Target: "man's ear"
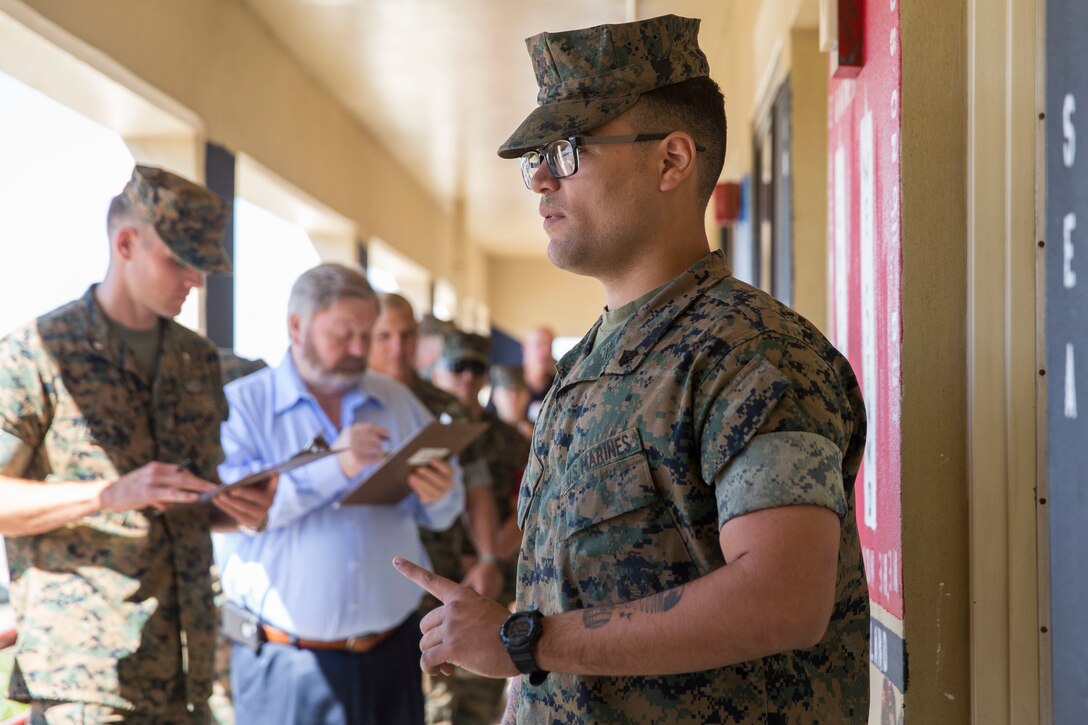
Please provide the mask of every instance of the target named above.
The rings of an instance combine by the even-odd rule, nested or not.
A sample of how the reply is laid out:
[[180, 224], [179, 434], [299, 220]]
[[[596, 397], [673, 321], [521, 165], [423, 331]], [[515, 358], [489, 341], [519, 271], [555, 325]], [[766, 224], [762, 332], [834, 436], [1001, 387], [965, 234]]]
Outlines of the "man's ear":
[[136, 244], [137, 246], [140, 242], [139, 232], [131, 225], [125, 224], [118, 229], [115, 235], [114, 242], [114, 252], [121, 258], [127, 260], [131, 260], [134, 256]]
[[689, 133], [678, 131], [669, 135], [664, 141], [665, 152], [662, 162], [659, 189], [664, 192], [674, 190], [680, 187], [686, 179], [694, 175], [696, 156], [696, 145]]
[[301, 327], [301, 319], [297, 313], [289, 313], [288, 326], [289, 338], [292, 345], [300, 345], [302, 340]]

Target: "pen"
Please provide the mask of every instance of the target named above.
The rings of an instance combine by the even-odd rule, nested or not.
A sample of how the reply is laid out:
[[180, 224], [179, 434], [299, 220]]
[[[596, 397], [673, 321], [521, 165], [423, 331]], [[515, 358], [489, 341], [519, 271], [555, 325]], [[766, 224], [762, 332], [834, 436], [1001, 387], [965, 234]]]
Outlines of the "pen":
[[190, 469], [193, 463], [192, 457], [186, 457], [178, 464], [177, 471], [180, 473]]

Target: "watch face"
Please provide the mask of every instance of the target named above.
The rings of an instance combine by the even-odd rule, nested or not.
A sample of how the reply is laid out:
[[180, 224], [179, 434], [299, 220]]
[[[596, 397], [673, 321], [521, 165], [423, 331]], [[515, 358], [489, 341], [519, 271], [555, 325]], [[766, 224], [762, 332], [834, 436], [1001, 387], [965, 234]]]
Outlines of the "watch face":
[[510, 639], [515, 641], [525, 639], [530, 633], [532, 629], [532, 620], [528, 617], [519, 617], [512, 620], [507, 628], [507, 634]]
[[529, 640], [536, 627], [536, 621], [530, 614], [522, 612], [513, 614], [504, 624], [502, 631], [502, 635], [510, 646], [515, 647], [519, 647], [525, 645]]

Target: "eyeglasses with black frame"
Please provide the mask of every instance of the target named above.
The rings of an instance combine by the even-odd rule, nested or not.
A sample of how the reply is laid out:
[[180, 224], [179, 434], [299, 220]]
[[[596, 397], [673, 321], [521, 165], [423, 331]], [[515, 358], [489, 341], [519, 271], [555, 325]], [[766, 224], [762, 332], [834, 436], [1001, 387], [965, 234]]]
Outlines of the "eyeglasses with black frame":
[[[552, 142], [541, 148], [526, 152], [519, 159], [520, 169], [526, 188], [532, 189], [532, 179], [542, 163], [546, 163], [552, 176], [557, 179], [574, 175], [579, 170], [579, 155], [578, 150], [580, 146], [633, 143], [664, 140], [670, 133], [649, 133], [641, 134], [610, 136], [574, 136]], [[696, 151], [703, 152], [704, 148], [697, 144]]]

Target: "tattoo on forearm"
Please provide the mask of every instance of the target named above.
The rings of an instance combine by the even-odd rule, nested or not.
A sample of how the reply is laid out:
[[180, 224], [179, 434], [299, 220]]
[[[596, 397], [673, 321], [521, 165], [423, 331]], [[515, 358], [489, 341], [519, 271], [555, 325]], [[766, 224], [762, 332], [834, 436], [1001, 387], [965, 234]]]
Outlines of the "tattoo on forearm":
[[586, 629], [595, 629], [607, 625], [611, 617], [613, 608], [611, 605], [604, 607], [598, 607], [588, 608], [583, 610], [583, 624]]
[[665, 612], [670, 610], [678, 604], [684, 593], [685, 585], [682, 585], [676, 588], [668, 590], [638, 601], [634, 604], [639, 610], [649, 614]]
[[621, 619], [631, 620], [636, 611], [648, 614], [655, 614], [669, 611], [679, 603], [683, 596], [686, 585], [680, 586], [636, 601], [631, 603], [583, 609], [583, 624], [586, 629], [597, 629], [605, 626], [611, 622], [614, 613]]

